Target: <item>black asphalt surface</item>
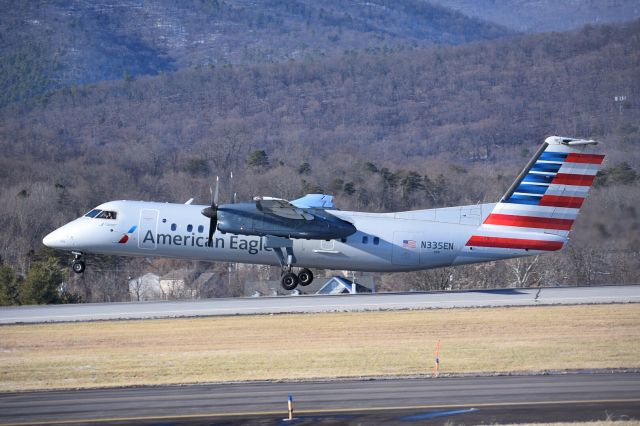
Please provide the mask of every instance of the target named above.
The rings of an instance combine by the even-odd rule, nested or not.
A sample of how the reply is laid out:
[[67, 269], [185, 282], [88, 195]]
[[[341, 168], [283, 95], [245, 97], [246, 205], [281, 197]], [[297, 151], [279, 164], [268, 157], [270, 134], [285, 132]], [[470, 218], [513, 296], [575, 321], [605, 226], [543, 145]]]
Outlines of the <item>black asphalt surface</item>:
[[173, 301], [117, 303], [93, 303], [70, 305], [53, 305], [0, 307], [0, 324], [136, 319], [264, 314], [330, 312], [352, 312], [409, 309], [425, 309], [512, 306], [533, 306], [563, 304], [635, 303], [640, 302], [640, 285], [625, 286], [605, 286], [507, 289], [438, 292], [395, 293], [325, 296], [318, 295]]
[[256, 424], [261, 425], [286, 424], [288, 394], [293, 396], [294, 424], [490, 424], [501, 423], [640, 419], [640, 372], [524, 376], [413, 378], [292, 382], [270, 382], [147, 387], [12, 393], [0, 393], [0, 424], [96, 424]]

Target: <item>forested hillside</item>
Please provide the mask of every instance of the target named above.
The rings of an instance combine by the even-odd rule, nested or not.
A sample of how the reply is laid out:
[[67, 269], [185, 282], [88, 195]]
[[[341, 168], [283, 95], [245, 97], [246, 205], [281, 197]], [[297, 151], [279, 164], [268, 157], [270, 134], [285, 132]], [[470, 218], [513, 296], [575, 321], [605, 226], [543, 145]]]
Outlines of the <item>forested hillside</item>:
[[157, 74], [200, 65], [269, 62], [291, 59], [316, 58], [344, 50], [395, 49], [439, 43], [454, 44], [497, 38], [511, 33], [503, 27], [465, 16], [457, 12], [417, 0], [372, 0], [367, 2], [336, 0], [313, 1], [309, 0], [285, 1], [214, 0], [161, 1], [135, 0], [104, 2], [88, 0], [23, 1], [19, 0], [0, 1], [0, 32], [2, 39], [0, 50], [0, 106], [41, 94], [52, 88]]
[[468, 15], [494, 22], [517, 31], [530, 32], [563, 31], [574, 29], [587, 24], [602, 24], [625, 21], [640, 18], [640, 3], [636, 0], [512, 0], [508, 1], [498, 0], [429, 0], [433, 3], [456, 10]]
[[[126, 198], [183, 202], [193, 196], [205, 204], [213, 176], [235, 174], [234, 188], [242, 200], [259, 194], [291, 198], [319, 190], [337, 195], [339, 207], [382, 211], [495, 201], [546, 136], [557, 134], [602, 140], [607, 154], [604, 174], [578, 220], [569, 251], [541, 258], [536, 264], [536, 282], [548, 285], [605, 282], [633, 282], [639, 279], [640, 224], [638, 175], [640, 160], [640, 21], [624, 25], [593, 27], [561, 34], [544, 34], [448, 47], [437, 46], [400, 51], [348, 52], [323, 59], [269, 64], [209, 66], [150, 76], [63, 89], [26, 104], [7, 106], [0, 113], [0, 255], [22, 273], [41, 249], [41, 238], [49, 231], [105, 200]], [[444, 279], [446, 285], [505, 286], [523, 278], [517, 269], [530, 264], [503, 263], [416, 274], [404, 286], [418, 287]], [[137, 261], [109, 261], [108, 274], [88, 271], [84, 284], [109, 282], [160, 266]], [[125, 297], [120, 287], [107, 291], [104, 286], [83, 294], [94, 301]], [[625, 95], [625, 102], [616, 102], [613, 97]]]

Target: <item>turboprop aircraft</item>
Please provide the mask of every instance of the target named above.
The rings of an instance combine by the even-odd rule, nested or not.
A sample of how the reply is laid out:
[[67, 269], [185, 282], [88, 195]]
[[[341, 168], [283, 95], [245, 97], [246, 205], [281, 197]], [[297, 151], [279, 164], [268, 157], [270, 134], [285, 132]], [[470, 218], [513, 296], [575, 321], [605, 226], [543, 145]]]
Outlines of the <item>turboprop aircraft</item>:
[[596, 151], [597, 141], [552, 136], [548, 137], [501, 199], [494, 203], [388, 213], [372, 213], [337, 210], [330, 195], [312, 194], [293, 201], [267, 197], [257, 197], [250, 203], [218, 204], [218, 184], [209, 206], [167, 203], [136, 201], [112, 201], [99, 205], [83, 216], [50, 233], [42, 241], [47, 246], [71, 251], [74, 256], [72, 267], [77, 274], [86, 270], [82, 255], [88, 253], [130, 256], [159, 256], [183, 259], [280, 265], [282, 269], [282, 287], [292, 291], [298, 284], [305, 286], [313, 280], [312, 268], [381, 272], [409, 271], [534, 255], [560, 250], [568, 241], [568, 235], [604, 157]]

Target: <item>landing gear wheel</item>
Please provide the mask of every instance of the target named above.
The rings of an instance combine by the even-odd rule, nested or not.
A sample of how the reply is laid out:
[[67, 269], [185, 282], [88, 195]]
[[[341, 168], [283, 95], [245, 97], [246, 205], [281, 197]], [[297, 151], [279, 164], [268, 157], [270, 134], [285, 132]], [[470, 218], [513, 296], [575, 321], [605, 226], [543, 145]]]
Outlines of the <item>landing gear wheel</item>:
[[281, 281], [282, 287], [286, 290], [290, 291], [296, 288], [298, 284], [299, 281], [298, 276], [293, 273], [289, 272], [287, 273], [286, 273], [282, 276]]
[[74, 272], [79, 274], [84, 272], [86, 266], [84, 261], [80, 260], [75, 260], [72, 264], [72, 268]]
[[313, 275], [312, 271], [306, 268], [303, 269], [298, 272], [299, 284], [302, 286], [306, 286], [310, 284], [313, 280]]

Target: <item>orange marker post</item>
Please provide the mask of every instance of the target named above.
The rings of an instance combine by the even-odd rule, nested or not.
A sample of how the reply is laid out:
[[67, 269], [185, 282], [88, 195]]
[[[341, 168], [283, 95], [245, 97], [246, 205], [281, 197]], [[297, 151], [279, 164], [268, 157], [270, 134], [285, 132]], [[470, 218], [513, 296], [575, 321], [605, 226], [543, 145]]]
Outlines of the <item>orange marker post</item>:
[[433, 378], [438, 377], [439, 373], [440, 355], [441, 340], [438, 340], [436, 345], [435, 354], [435, 364], [433, 370]]

